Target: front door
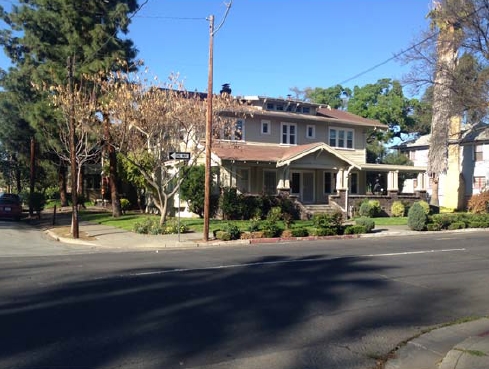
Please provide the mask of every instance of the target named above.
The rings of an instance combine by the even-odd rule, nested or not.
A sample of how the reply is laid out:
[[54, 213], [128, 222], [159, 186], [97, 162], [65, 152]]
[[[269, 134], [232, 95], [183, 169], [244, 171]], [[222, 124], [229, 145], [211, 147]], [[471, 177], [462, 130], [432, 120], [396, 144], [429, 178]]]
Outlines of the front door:
[[298, 196], [301, 202], [306, 203], [314, 203], [314, 172], [308, 171], [302, 171], [298, 172], [291, 172], [291, 194]]

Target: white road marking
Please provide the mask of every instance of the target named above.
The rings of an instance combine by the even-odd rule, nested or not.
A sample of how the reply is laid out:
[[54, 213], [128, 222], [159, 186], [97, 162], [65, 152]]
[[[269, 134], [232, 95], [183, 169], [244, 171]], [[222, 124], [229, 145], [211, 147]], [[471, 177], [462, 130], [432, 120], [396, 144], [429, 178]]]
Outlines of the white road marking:
[[341, 259], [345, 259], [367, 257], [371, 258], [376, 257], [403, 256], [421, 254], [437, 253], [458, 252], [466, 251], [466, 248], [459, 248], [455, 249], [427, 250], [393, 253], [371, 254], [367, 254], [356, 256], [341, 256], [325, 259], [320, 259], [316, 258], [310, 259], [303, 259], [281, 260], [264, 262], [260, 262], [214, 266], [195, 268], [178, 268], [166, 270], [145, 272], [133, 273], [129, 274], [129, 276], [141, 276], [156, 275], [174, 273], [179, 273], [195, 271], [215, 270], [247, 267], [258, 266], [275, 265], [296, 263], [315, 262], [329, 261]]

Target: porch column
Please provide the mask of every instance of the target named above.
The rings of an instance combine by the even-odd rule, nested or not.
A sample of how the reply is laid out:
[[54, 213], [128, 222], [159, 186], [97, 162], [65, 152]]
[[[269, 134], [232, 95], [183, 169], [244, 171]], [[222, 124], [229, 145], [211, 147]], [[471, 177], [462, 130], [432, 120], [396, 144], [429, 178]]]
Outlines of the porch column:
[[426, 189], [427, 178], [426, 177], [426, 173], [418, 173], [417, 180], [417, 185], [415, 189], [413, 190], [418, 191], [425, 191]]
[[288, 165], [284, 167], [279, 171], [279, 179], [277, 187], [278, 192], [290, 192], [289, 168], [289, 166]]
[[388, 173], [387, 180], [388, 180], [387, 187], [387, 191], [390, 192], [397, 192], [399, 191], [398, 180], [398, 171], [391, 171]]
[[336, 189], [339, 190], [346, 190], [348, 185], [347, 180], [347, 178], [345, 178], [345, 170], [342, 168], [338, 170], [336, 178]]

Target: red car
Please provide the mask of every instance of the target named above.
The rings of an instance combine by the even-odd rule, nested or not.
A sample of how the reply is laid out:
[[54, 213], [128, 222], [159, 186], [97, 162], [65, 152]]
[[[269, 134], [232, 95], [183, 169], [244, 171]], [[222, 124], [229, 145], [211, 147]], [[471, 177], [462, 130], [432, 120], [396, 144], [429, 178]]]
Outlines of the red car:
[[13, 219], [17, 221], [21, 219], [22, 213], [22, 202], [19, 196], [20, 195], [8, 193], [4, 193], [3, 195], [0, 195], [0, 219], [8, 218]]

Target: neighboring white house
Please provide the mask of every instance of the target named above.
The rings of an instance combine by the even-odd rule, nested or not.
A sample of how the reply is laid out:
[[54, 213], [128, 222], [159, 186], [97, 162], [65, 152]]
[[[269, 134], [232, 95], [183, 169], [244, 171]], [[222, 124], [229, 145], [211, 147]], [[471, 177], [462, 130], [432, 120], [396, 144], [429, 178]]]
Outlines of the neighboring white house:
[[[489, 187], [489, 125], [482, 123], [471, 126], [463, 127], [458, 137], [449, 142], [449, 151], [455, 160], [449, 160], [449, 169], [454, 175], [441, 175], [439, 183], [439, 205], [451, 208], [465, 208], [468, 199], [474, 194], [477, 194]], [[401, 152], [406, 154], [415, 166], [426, 166], [428, 163], [428, 154], [431, 135], [424, 135], [414, 140], [401, 144], [395, 147]], [[406, 180], [404, 184], [404, 190], [408, 192], [416, 185], [417, 179]], [[430, 195], [432, 190], [430, 181], [428, 179], [427, 184], [427, 190]]]

